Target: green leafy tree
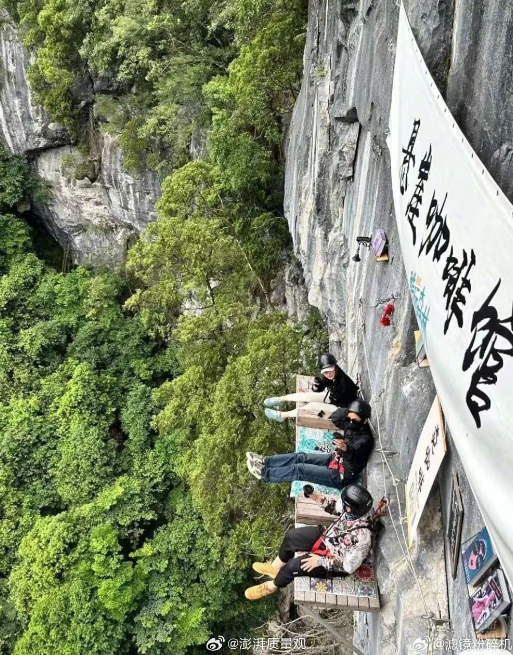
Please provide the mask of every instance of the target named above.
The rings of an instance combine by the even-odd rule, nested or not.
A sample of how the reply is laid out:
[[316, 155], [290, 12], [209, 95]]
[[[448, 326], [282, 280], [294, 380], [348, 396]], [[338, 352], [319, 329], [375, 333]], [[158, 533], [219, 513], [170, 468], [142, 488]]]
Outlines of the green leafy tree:
[[[130, 298], [125, 280], [111, 273], [98, 274], [79, 268], [63, 276], [33, 255], [30, 230], [15, 216], [0, 216], [0, 387], [0, 579], [1, 613], [0, 652], [22, 655], [36, 652], [57, 655], [140, 652], [167, 655], [193, 653], [215, 632], [237, 637], [265, 621], [275, 604], [272, 598], [256, 607], [247, 603], [242, 590], [252, 582], [249, 555], [268, 556], [277, 545], [285, 522], [286, 488], [267, 489], [250, 478], [245, 466], [245, 449], [272, 451], [290, 443], [291, 434], [262, 420], [261, 398], [291, 388], [295, 372], [308, 365], [315, 349], [308, 328], [289, 326], [285, 317], [257, 304], [253, 291], [256, 277], [232, 228], [221, 219], [224, 202], [213, 165], [203, 163], [169, 181], [169, 213], [152, 226], [130, 256], [131, 273], [141, 288]], [[201, 201], [195, 190], [198, 181], [206, 194]], [[197, 208], [186, 210], [194, 197]]]
[[[3, 2], [22, 24], [27, 45], [34, 51], [29, 83], [54, 120], [66, 126], [73, 138], [94, 137], [96, 126], [119, 136], [127, 167], [155, 167], [165, 175], [158, 217], [129, 253], [126, 276], [76, 268], [65, 276], [36, 254], [30, 229], [13, 214], [0, 215], [0, 654], [107, 655], [134, 653], [173, 655], [200, 653], [210, 634], [239, 637], [265, 622], [275, 607], [275, 597], [253, 605], [244, 600], [243, 589], [254, 581], [249, 559], [273, 555], [288, 522], [286, 485], [261, 485], [249, 475], [245, 462], [246, 449], [269, 453], [293, 447], [293, 434], [286, 424], [279, 428], [263, 419], [262, 398], [293, 390], [297, 371], [309, 370], [326, 336], [318, 318], [297, 326], [273, 308], [270, 285], [289, 256], [290, 239], [283, 213], [283, 117], [290, 112], [299, 86], [307, 4], [301, 1], [121, 0], [24, 0]], [[38, 189], [25, 162], [4, 152], [0, 152], [0, 210], [7, 211]], [[90, 80], [113, 80], [112, 93], [95, 98], [95, 112], [88, 111]], [[192, 142], [206, 145], [204, 159], [188, 161]]]
[[25, 159], [12, 154], [2, 145], [0, 145], [0, 211], [4, 211], [8, 210], [25, 198], [38, 192], [38, 185]]

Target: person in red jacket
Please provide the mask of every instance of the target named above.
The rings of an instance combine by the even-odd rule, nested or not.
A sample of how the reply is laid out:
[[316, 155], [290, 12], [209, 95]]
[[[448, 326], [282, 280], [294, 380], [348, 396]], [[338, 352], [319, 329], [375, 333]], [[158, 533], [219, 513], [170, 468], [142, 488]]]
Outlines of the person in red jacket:
[[272, 397], [264, 399], [265, 413], [268, 419], [283, 423], [288, 418], [297, 418], [297, 408], [290, 411], [280, 411], [283, 403], [288, 402], [306, 402], [304, 409], [324, 411], [324, 417], [329, 418], [338, 407], [348, 407], [351, 402], [357, 398], [358, 392], [358, 387], [338, 365], [335, 357], [330, 353], [326, 353], [321, 356], [319, 361], [320, 375], [315, 377], [312, 392], [300, 392], [277, 397]]
[[[364, 561], [372, 546], [373, 499], [368, 490], [359, 485], [350, 485], [342, 491], [340, 498], [337, 502], [328, 502], [324, 496], [311, 495], [328, 512], [339, 517], [327, 528], [320, 526], [307, 526], [289, 529], [284, 538], [277, 557], [271, 563], [254, 562], [253, 569], [259, 573], [269, 576], [272, 580], [246, 589], [245, 595], [248, 600], [257, 600], [269, 595], [291, 583], [296, 577], [305, 576], [324, 578], [331, 576], [347, 576], [357, 570]], [[295, 556], [296, 551], [306, 551], [305, 555]]]

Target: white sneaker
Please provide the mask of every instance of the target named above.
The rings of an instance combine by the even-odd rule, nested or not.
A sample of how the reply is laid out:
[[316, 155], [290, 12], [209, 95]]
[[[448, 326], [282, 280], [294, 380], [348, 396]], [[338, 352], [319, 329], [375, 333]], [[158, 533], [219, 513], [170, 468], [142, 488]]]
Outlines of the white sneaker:
[[277, 397], [269, 397], [264, 400], [264, 406], [268, 408], [279, 409], [281, 408], [281, 400]]
[[264, 457], [256, 453], [251, 452], [247, 452], [246, 455], [248, 463], [254, 464], [262, 466], [264, 465]]
[[282, 423], [286, 420], [282, 417], [281, 412], [271, 409], [268, 408], [264, 410], [265, 415], [268, 419], [281, 423]]
[[248, 460], [247, 462], [247, 466], [249, 471], [253, 476], [259, 480], [261, 480], [262, 477], [261, 472], [263, 467]]

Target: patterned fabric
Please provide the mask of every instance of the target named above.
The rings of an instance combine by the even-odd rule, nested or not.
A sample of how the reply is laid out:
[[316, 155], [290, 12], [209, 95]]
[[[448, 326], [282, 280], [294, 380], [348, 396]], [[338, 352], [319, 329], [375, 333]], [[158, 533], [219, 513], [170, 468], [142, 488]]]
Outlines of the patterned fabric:
[[[333, 448], [332, 443], [333, 433], [320, 429], [301, 426], [297, 428], [298, 435], [296, 447], [296, 452], [331, 452]], [[293, 481], [291, 485], [291, 490], [290, 497], [296, 497], [301, 493], [303, 486], [309, 481]], [[333, 488], [315, 484], [314, 487], [316, 493], [327, 494], [332, 494], [338, 490]]]
[[324, 539], [324, 544], [331, 555], [321, 558], [319, 564], [328, 570], [343, 571], [353, 573], [362, 565], [372, 546], [372, 534], [368, 526], [368, 520], [372, 514], [372, 510], [364, 516], [355, 520], [349, 520], [345, 513], [327, 529]]
[[359, 569], [353, 574], [346, 577], [337, 577], [322, 579], [303, 576], [295, 578], [294, 583], [294, 588], [295, 592], [322, 592], [331, 593], [339, 595], [369, 598], [376, 598], [378, 594], [372, 559], [368, 557]]
[[[378, 598], [378, 592], [374, 566], [374, 554], [371, 549], [363, 563], [353, 574], [346, 577], [329, 577], [326, 579], [303, 576], [295, 578], [294, 583], [294, 588], [295, 592], [318, 592], [325, 584], [327, 588], [327, 593], [332, 593], [337, 595], [358, 597], [365, 598]], [[306, 554], [302, 551], [298, 551], [295, 556]], [[303, 524], [297, 523], [295, 527], [302, 527]]]

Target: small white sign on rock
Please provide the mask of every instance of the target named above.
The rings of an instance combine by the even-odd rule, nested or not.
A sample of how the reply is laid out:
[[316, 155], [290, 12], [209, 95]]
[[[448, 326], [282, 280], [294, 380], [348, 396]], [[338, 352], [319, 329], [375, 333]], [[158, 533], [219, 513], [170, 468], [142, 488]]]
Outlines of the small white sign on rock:
[[443, 415], [438, 396], [436, 396], [420, 436], [406, 485], [406, 498], [409, 546], [411, 546], [415, 537], [420, 519], [438, 472], [447, 451]]

